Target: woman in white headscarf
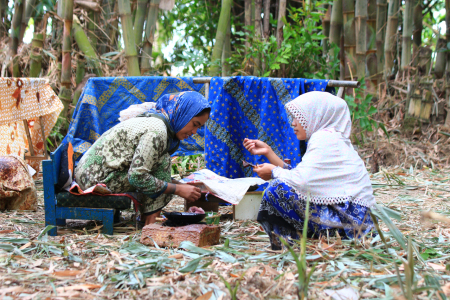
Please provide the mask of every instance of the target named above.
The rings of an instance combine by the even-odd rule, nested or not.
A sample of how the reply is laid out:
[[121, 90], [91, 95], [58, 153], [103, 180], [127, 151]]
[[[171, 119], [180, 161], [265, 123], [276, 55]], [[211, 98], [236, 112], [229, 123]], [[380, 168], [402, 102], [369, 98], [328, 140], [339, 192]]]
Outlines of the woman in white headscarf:
[[285, 105], [287, 111], [293, 118], [292, 126], [298, 139], [307, 141], [307, 149], [300, 163], [294, 168], [282, 161], [268, 145], [261, 141], [244, 139], [244, 147], [253, 154], [266, 156], [271, 163], [257, 166], [253, 170], [264, 180], [273, 179], [265, 191], [257, 219], [270, 237], [272, 249], [280, 249], [281, 245], [277, 236], [295, 239], [299, 238], [298, 232], [303, 229], [306, 201], [310, 198], [310, 212], [308, 226], [308, 237], [331, 236], [338, 232], [341, 237], [358, 238], [366, 234], [374, 227], [369, 213], [371, 206], [375, 203], [371, 183], [365, 165], [350, 142], [351, 122], [349, 110], [345, 101], [326, 92], [311, 92], [302, 95]]

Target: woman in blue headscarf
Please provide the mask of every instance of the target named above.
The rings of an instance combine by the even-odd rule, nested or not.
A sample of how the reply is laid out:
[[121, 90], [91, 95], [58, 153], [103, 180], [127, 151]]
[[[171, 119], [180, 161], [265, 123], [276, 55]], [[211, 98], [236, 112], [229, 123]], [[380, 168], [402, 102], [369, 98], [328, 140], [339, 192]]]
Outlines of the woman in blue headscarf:
[[146, 225], [154, 222], [161, 209], [168, 204], [174, 195], [181, 196], [190, 202], [197, 200], [200, 196], [200, 190], [192, 185], [172, 183], [171, 178], [171, 160], [170, 155], [176, 151], [181, 140], [185, 139], [194, 134], [209, 119], [210, 106], [207, 100], [197, 92], [183, 92], [178, 94], [164, 95], [157, 101], [155, 109], [136, 117], [120, 123], [103, 134], [82, 157], [75, 170], [75, 180], [83, 190], [100, 183], [104, 184], [114, 193], [137, 192], [133, 194], [140, 203], [140, 209]]

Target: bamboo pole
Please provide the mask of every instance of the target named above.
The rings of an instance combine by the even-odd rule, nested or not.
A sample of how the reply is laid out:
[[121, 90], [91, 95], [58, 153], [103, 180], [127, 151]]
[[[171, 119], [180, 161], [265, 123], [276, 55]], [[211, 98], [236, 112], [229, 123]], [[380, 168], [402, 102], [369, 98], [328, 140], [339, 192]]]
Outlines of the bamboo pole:
[[72, 73], [71, 64], [72, 40], [72, 35], [71, 35], [73, 19], [73, 6], [74, 4], [73, 0], [62, 0], [65, 2], [64, 9], [62, 13], [62, 17], [64, 20], [63, 36], [62, 55], [61, 85], [59, 96], [64, 106], [64, 110], [60, 113], [64, 118], [68, 117], [69, 106], [72, 101], [72, 96], [71, 77]]
[[407, 68], [411, 61], [411, 39], [413, 28], [413, 11], [414, 7], [413, 0], [405, 0], [405, 6], [403, 16], [403, 29], [402, 44], [401, 67], [403, 69]]
[[89, 42], [89, 40], [80, 24], [80, 22], [74, 14], [73, 19], [73, 35], [79, 49], [80, 49], [87, 59], [89, 64], [92, 64], [94, 68], [94, 72], [98, 77], [102, 77], [103, 73], [95, 50]]
[[331, 11], [332, 10], [331, 5], [326, 4], [325, 6], [326, 12], [322, 19], [323, 35], [325, 36], [322, 42], [323, 52], [323, 56], [326, 57], [328, 53], [329, 49], [329, 43], [330, 37], [329, 39], [330, 31]]
[[229, 76], [231, 72], [231, 68], [229, 62], [228, 64], [227, 59], [229, 59], [231, 55], [231, 18], [227, 26], [227, 30], [222, 55], [222, 76], [224, 77]]
[[344, 44], [345, 60], [344, 58], [345, 79], [350, 79], [352, 74], [356, 74], [356, 45], [355, 22], [355, 2], [352, 0], [343, 0], [343, 15], [344, 29], [343, 27], [344, 35]]
[[111, 20], [113, 13], [113, 6], [115, 1], [105, 0], [103, 0], [102, 5], [102, 10], [104, 18], [105, 33], [106, 37], [105, 39], [106, 43], [102, 43], [102, 44], [99, 49], [99, 53], [103, 54], [104, 53], [112, 51], [112, 46], [113, 40], [109, 40], [112, 28], [111, 21]]
[[[250, 34], [251, 34], [249, 29], [252, 25], [252, 18], [251, 14], [252, 10], [251, 11], [252, 4], [252, 0], [244, 0], [244, 16], [245, 20], [244, 24], [246, 28], [245, 31], [248, 34], [245, 38], [245, 57], [247, 57], [250, 50]], [[253, 64], [252, 62], [249, 62], [246, 69], [250, 74]]]
[[8, 31], [7, 24], [7, 18], [8, 0], [0, 0], [0, 38], [2, 38], [6, 37]]
[[[22, 22], [20, 34], [19, 38], [19, 42], [23, 40], [23, 37], [32, 13], [35, 9], [35, 4], [36, 0], [27, 0], [26, 2], [24, 14], [22, 16]], [[22, 0], [24, 1], [26, 0]]]
[[366, 53], [367, 47], [366, 43], [367, 29], [367, 17], [368, 13], [367, 6], [367, 1], [363, 0], [356, 0], [355, 11], [355, 19], [356, 41], [356, 51], [357, 71], [357, 75], [358, 79], [365, 77], [366, 69]]
[[139, 63], [136, 48], [134, 33], [133, 28], [131, 8], [130, 4], [130, 0], [118, 0], [118, 8], [120, 20], [121, 20], [125, 50], [127, 60], [128, 76], [140, 76]]
[[[285, 19], [286, 13], [286, 0], [279, 0], [278, 16], [277, 27], [276, 39], [277, 43], [277, 47], [278, 51], [280, 50], [282, 42], [284, 38], [283, 35], [283, 28], [285, 24], [284, 23], [283, 19]], [[279, 77], [283, 77], [285, 76], [284, 72], [285, 66], [284, 64], [281, 64], [278, 74]]]
[[443, 38], [439, 38], [437, 42], [436, 51], [435, 70], [434, 68], [435, 78], [439, 79], [443, 77], [445, 73], [447, 59], [446, 55], [448, 55], [443, 50], [447, 49], [446, 48], [446, 40]]
[[147, 19], [145, 31], [145, 35], [143, 48], [141, 60], [141, 74], [145, 74], [150, 71], [151, 66], [150, 62], [152, 57], [153, 47], [154, 42], [155, 38], [155, 32], [158, 15], [159, 10], [159, 6], [160, 0], [151, 0], [148, 9]]
[[87, 27], [89, 40], [90, 40], [90, 43], [94, 49], [97, 49], [98, 42], [98, 38], [96, 32], [97, 25], [98, 19], [98, 14], [93, 10], [89, 10], [88, 15]]
[[264, 38], [268, 38], [270, 34], [270, 8], [271, 0], [264, 0], [263, 5], [264, 6], [263, 11], [264, 14], [263, 19], [263, 34]]
[[377, 15], [376, 17], [377, 9], [377, 0], [368, 0], [367, 11], [368, 11], [366, 45], [367, 45], [366, 60], [366, 75], [369, 80], [366, 80], [368, 90], [376, 94], [376, 89], [378, 84], [377, 67], [377, 60], [376, 35], [376, 23]]
[[[342, 0], [334, 0], [333, 2], [331, 14], [330, 31], [329, 35], [330, 45], [330, 57], [333, 58], [335, 57], [336, 53], [334, 53], [334, 45], [340, 46], [340, 42], [342, 29], [343, 25], [343, 11]], [[332, 74], [333, 79], [337, 77], [337, 74]]]
[[[255, 34], [255, 38], [257, 41], [261, 41], [262, 32], [261, 21], [262, 4], [262, 0], [255, 0], [255, 11], [254, 20]], [[261, 66], [261, 55], [260, 53], [256, 53], [254, 70], [253, 71], [253, 75], [256, 76], [260, 76], [262, 75]]]
[[114, 6], [111, 24], [111, 28], [110, 37], [111, 45], [112, 49], [117, 49], [119, 37], [120, 31], [119, 33], [118, 26], [119, 22], [118, 11], [118, 2], [116, 1], [112, 1], [114, 2]]
[[222, 53], [226, 36], [227, 28], [230, 18], [232, 0], [223, 0], [217, 29], [214, 46], [211, 59], [210, 76], [218, 76], [220, 72], [219, 65], [222, 55]]
[[142, 45], [143, 39], [143, 31], [145, 20], [146, 15], [148, 11], [148, 8], [149, 0], [138, 0], [137, 2], [136, 17], [135, 15], [134, 30], [135, 42], [136, 46], [138, 46]]
[[385, 68], [386, 76], [394, 75], [392, 73], [393, 69], [396, 51], [396, 38], [398, 25], [399, 3], [400, 0], [390, 0], [388, 7], [388, 18], [386, 31], [385, 42], [385, 49], [384, 47], [385, 55]]
[[377, 57], [377, 71], [380, 75], [384, 69], [384, 44], [386, 32], [387, 7], [387, 3], [386, 0], [377, 0], [377, 8], [376, 35]]
[[19, 39], [21, 27], [21, 21], [24, 8], [24, 0], [14, 0], [14, 14], [12, 20], [10, 46], [10, 56], [12, 59], [11, 72], [13, 77], [20, 77], [21, 71], [20, 73], [19, 65], [18, 48], [20, 41]]
[[[446, 73], [446, 90], [447, 110], [448, 108], [446, 119], [446, 123], [445, 121], [446, 126], [450, 126], [450, 109], [449, 111], [450, 105], [450, 52], [447, 52]], [[447, 44], [450, 43], [450, 29], [449, 31], [450, 25], [450, 0], [445, 0], [446, 16], [445, 18], [446, 22], [446, 38]]]
[[[83, 56], [84, 55], [77, 55], [76, 62], [76, 76], [75, 81], [77, 86], [80, 84], [85, 76], [85, 67], [86, 61]], [[76, 106], [82, 91], [81, 89], [77, 89], [74, 91], [74, 95], [72, 103], [73, 106]]]
[[44, 44], [44, 35], [41, 33], [34, 33], [34, 36], [31, 44], [32, 48], [31, 52], [30, 53], [30, 77], [39, 77], [41, 72], [42, 66], [42, 52]]
[[419, 54], [418, 56], [420, 46], [421, 46], [422, 41], [423, 19], [422, 9], [423, 11], [421, 0], [417, 0], [419, 1], [416, 1], [416, 5], [414, 6], [413, 15], [413, 59], [414, 65], [417, 65], [419, 61]]

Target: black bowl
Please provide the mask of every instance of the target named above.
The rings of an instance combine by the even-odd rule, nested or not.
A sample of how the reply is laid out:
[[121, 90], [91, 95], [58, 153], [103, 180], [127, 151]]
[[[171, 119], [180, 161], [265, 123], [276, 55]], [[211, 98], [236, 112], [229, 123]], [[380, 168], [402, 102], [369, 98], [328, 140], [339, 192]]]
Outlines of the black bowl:
[[182, 225], [186, 225], [199, 223], [200, 222], [205, 218], [206, 214], [201, 214], [186, 212], [164, 212], [164, 216], [169, 220], [175, 224]]

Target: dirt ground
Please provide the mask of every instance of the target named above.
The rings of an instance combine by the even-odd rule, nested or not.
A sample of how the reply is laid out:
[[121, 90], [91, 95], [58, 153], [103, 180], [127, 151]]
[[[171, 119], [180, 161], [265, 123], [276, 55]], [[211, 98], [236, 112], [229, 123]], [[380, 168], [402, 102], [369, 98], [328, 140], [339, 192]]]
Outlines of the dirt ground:
[[[41, 234], [45, 228], [42, 184], [42, 180], [37, 181], [39, 203], [37, 212], [9, 211], [0, 214], [0, 298], [7, 299], [202, 299], [297, 299], [298, 285], [305, 284], [305, 273], [312, 273], [307, 292], [309, 299], [443, 299], [450, 296], [450, 219], [446, 219], [450, 212], [450, 177], [447, 169], [381, 168], [380, 172], [371, 175], [377, 203], [390, 209], [383, 209], [391, 218], [380, 215], [379, 222], [386, 244], [378, 233], [359, 241], [330, 238], [307, 240], [305, 257], [307, 270], [299, 273], [295, 260], [301, 249], [296, 245], [294, 257], [289, 251], [271, 251], [267, 236], [255, 221], [235, 221], [225, 218], [221, 222], [221, 244], [212, 247], [198, 248], [188, 244], [182, 249], [166, 249], [144, 246], [139, 243], [140, 231], [135, 231], [131, 211], [123, 212], [123, 222], [116, 224], [113, 237], [101, 234], [101, 224], [87, 221], [70, 220], [65, 228], [58, 228], [58, 237], [49, 237]], [[178, 198], [170, 203], [166, 210], [179, 211], [183, 210], [183, 200]], [[220, 207], [220, 213], [225, 215], [231, 212], [231, 207]]]

